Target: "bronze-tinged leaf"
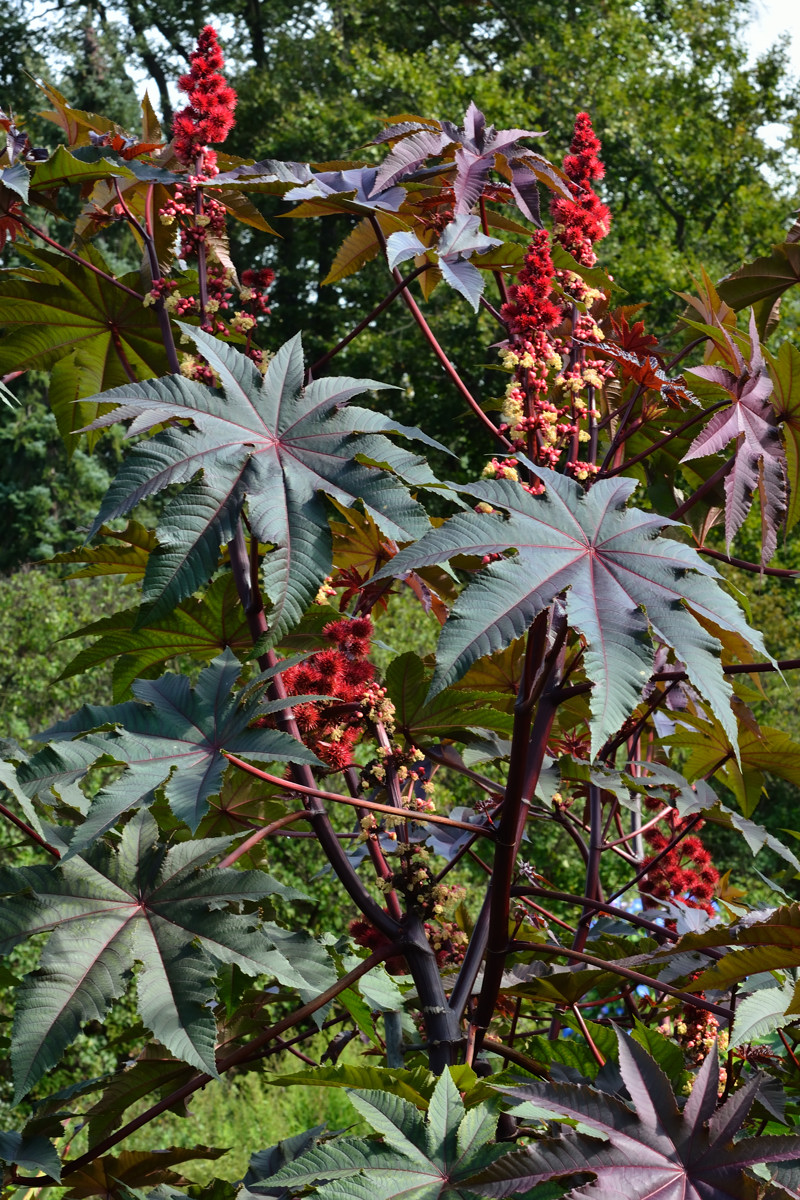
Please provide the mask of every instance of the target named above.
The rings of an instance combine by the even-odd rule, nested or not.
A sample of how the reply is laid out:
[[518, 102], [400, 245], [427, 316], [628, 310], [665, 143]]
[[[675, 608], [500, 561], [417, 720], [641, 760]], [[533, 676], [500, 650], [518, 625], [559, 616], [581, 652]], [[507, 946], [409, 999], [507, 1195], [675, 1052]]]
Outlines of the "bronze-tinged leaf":
[[723, 279], [717, 286], [719, 296], [737, 312], [752, 305], [759, 335], [766, 338], [775, 320], [778, 302], [785, 292], [800, 281], [800, 244], [788, 241], [773, 247], [772, 253], [744, 265], [735, 272]]
[[[375, 258], [382, 249], [369, 217], [364, 217], [347, 236], [339, 248], [326, 278], [322, 281], [323, 285], [332, 284], [358, 272], [365, 264]], [[375, 216], [386, 238], [392, 233], [408, 229], [409, 225], [406, 220], [391, 213], [377, 211]]]
[[524, 665], [525, 639], [521, 637], [502, 650], [481, 659], [472, 666], [456, 686], [470, 690], [502, 694], [506, 700], [506, 707], [510, 711], [516, 697]]
[[800, 517], [800, 351], [789, 341], [785, 341], [781, 346], [777, 356], [767, 352], [767, 360], [774, 386], [770, 399], [774, 408], [776, 419], [781, 423], [784, 436], [787, 478], [789, 491], [786, 518], [787, 532], [792, 529]]
[[199, 1159], [212, 1160], [222, 1157], [228, 1150], [197, 1146], [149, 1151], [123, 1151], [118, 1155], [104, 1155], [69, 1175], [70, 1186], [64, 1194], [64, 1200], [86, 1200], [94, 1196], [104, 1197], [108, 1200], [129, 1200], [131, 1188], [153, 1188], [162, 1183], [181, 1185], [189, 1181], [170, 1168], [182, 1163]]

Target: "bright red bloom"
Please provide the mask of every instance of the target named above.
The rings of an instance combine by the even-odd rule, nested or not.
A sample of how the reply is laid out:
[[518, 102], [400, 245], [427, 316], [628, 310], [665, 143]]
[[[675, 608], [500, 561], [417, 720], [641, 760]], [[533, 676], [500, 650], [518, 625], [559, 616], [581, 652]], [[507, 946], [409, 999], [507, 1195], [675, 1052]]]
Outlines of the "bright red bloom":
[[176, 154], [187, 164], [194, 164], [209, 142], [218, 143], [224, 141], [234, 124], [233, 114], [237, 99], [236, 94], [219, 72], [224, 62], [215, 29], [207, 25], [201, 32], [196, 49], [190, 56], [190, 72], [179, 78], [179, 88], [189, 96], [189, 104], [174, 117], [173, 134]]
[[611, 218], [609, 210], [601, 201], [591, 186], [592, 180], [601, 179], [605, 172], [604, 165], [598, 157], [601, 145], [593, 131], [589, 114], [580, 112], [576, 118], [570, 152], [563, 160], [563, 168], [570, 181], [572, 201], [558, 195], [551, 203], [551, 213], [556, 223], [555, 236], [577, 261], [587, 266], [593, 265], [596, 259], [592, 246], [608, 234]]

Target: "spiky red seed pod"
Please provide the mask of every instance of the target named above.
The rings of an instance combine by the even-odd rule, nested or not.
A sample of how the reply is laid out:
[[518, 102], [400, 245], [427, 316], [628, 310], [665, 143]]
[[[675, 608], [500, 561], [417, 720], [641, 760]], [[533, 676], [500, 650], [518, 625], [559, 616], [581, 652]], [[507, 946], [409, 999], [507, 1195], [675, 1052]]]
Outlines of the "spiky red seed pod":
[[224, 141], [234, 124], [233, 114], [237, 99], [236, 94], [220, 73], [224, 60], [215, 29], [207, 25], [200, 34], [196, 49], [190, 56], [190, 71], [179, 78], [179, 88], [189, 96], [189, 104], [174, 117], [173, 134], [176, 154], [187, 164], [192, 164], [210, 142]]

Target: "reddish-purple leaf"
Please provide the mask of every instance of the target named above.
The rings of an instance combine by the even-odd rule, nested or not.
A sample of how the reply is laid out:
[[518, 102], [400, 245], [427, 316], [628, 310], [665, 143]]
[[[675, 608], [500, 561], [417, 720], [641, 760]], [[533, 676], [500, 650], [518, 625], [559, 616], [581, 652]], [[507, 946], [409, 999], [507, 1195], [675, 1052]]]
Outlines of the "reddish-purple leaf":
[[800, 1153], [800, 1136], [752, 1138], [733, 1143], [763, 1079], [757, 1076], [734, 1093], [713, 1116], [719, 1072], [716, 1044], [697, 1076], [682, 1116], [667, 1080], [652, 1058], [635, 1041], [618, 1032], [621, 1072], [633, 1102], [633, 1108], [588, 1086], [539, 1083], [501, 1090], [519, 1103], [513, 1110], [515, 1116], [575, 1121], [605, 1137], [604, 1142], [567, 1130], [558, 1140], [532, 1141], [526, 1149], [510, 1153], [468, 1181], [470, 1190], [489, 1197], [511, 1197], [548, 1179], [591, 1173], [596, 1180], [587, 1186], [579, 1184], [566, 1193], [565, 1200], [744, 1200], [756, 1195], [755, 1181], [749, 1170], [763, 1163], [795, 1160]]
[[707, 380], [727, 392], [731, 400], [730, 406], [716, 412], [688, 450], [683, 461], [718, 453], [732, 441], [736, 442], [734, 466], [725, 479], [726, 506], [725, 519], [726, 540], [729, 546], [749, 512], [754, 494], [758, 492], [761, 504], [762, 542], [762, 563], [767, 564], [777, 547], [778, 533], [787, 513], [787, 478], [786, 457], [773, 408], [769, 400], [773, 384], [765, 368], [753, 313], [750, 326], [751, 354], [748, 364], [726, 330], [720, 331], [728, 344], [734, 362], [740, 369], [738, 375], [722, 366], [698, 366], [690, 373]]

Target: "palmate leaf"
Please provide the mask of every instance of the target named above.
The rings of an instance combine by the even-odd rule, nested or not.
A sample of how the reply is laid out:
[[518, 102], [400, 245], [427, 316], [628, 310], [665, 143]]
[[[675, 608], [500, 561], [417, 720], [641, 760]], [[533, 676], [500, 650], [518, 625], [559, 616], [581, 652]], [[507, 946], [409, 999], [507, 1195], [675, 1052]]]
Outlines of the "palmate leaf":
[[693, 1082], [692, 1090], [681, 1114], [668, 1080], [656, 1063], [635, 1041], [619, 1033], [619, 1066], [633, 1106], [582, 1085], [529, 1083], [525, 1087], [500, 1089], [519, 1103], [512, 1111], [518, 1116], [580, 1122], [581, 1128], [595, 1130], [604, 1141], [566, 1130], [560, 1138], [532, 1143], [528, 1148], [506, 1155], [469, 1183], [478, 1195], [507, 1198], [550, 1178], [590, 1173], [596, 1178], [589, 1186], [578, 1185], [567, 1192], [565, 1200], [655, 1200], [749, 1200], [756, 1195], [755, 1181], [747, 1170], [761, 1164], [791, 1160], [800, 1155], [800, 1137], [748, 1138], [732, 1143], [761, 1087], [762, 1077], [756, 1076], [728, 1098], [718, 1110], [719, 1062], [715, 1045]]
[[593, 684], [591, 727], [593, 752], [634, 712], [653, 667], [654, 649], [649, 632], [676, 651], [696, 689], [709, 700], [734, 745], [737, 725], [730, 707], [731, 690], [723, 676], [719, 660], [719, 643], [693, 618], [693, 611], [724, 629], [736, 631], [766, 654], [760, 634], [749, 630], [737, 605], [715, 582], [719, 575], [688, 546], [657, 536], [657, 531], [672, 521], [625, 506], [636, 483], [619, 477], [598, 482], [586, 493], [574, 480], [537, 467], [536, 472], [546, 485], [546, 492], [536, 498], [509, 480], [490, 480], [462, 489], [476, 499], [508, 513], [460, 513], [399, 553], [376, 579], [461, 555], [499, 554], [513, 546], [516, 556], [500, 558], [481, 571], [455, 604], [440, 636], [432, 695], [459, 679], [477, 659], [503, 648], [524, 633], [536, 616], [565, 590], [569, 624], [586, 637], [585, 671]]
[[176, 1165], [201, 1159], [218, 1159], [227, 1153], [227, 1149], [218, 1149], [201, 1146], [151, 1150], [124, 1150], [118, 1155], [107, 1155], [96, 1159], [69, 1176], [69, 1188], [64, 1194], [64, 1200], [86, 1200], [90, 1197], [99, 1196], [121, 1200], [127, 1194], [133, 1194], [127, 1189], [154, 1188], [160, 1184], [185, 1184], [190, 1181], [171, 1169]]
[[194, 829], [208, 810], [210, 796], [218, 795], [227, 763], [223, 749], [249, 759], [318, 763], [313, 753], [289, 735], [277, 729], [249, 727], [258, 716], [286, 707], [292, 700], [262, 703], [257, 692], [245, 697], [233, 690], [242, 666], [229, 648], [202, 671], [194, 688], [186, 676], [168, 673], [153, 681], [138, 680], [132, 686], [136, 699], [116, 706], [84, 706], [70, 718], [54, 725], [45, 736], [64, 741], [88, 732], [90, 736], [68, 748], [90, 746], [96, 759], [102, 755], [127, 766], [121, 777], [98, 793], [70, 846], [70, 854], [81, 852], [132, 808], [151, 803], [156, 789], [162, 786], [174, 815]]
[[[232, 575], [228, 574], [218, 578], [210, 585], [201, 600], [191, 596], [161, 620], [141, 619], [138, 607], [120, 611], [71, 633], [69, 638], [99, 635], [99, 640], [80, 652], [66, 667], [59, 678], [68, 678], [81, 673], [100, 663], [113, 659], [113, 698], [116, 703], [128, 697], [134, 680], [142, 676], [152, 677], [154, 670], [176, 656], [186, 654], [205, 663], [228, 647], [242, 653], [251, 649], [252, 641]], [[128, 557], [112, 554], [96, 562], [92, 566], [115, 566], [114, 560], [122, 557], [122, 570], [132, 560]], [[144, 572], [145, 556], [139, 579]], [[83, 553], [84, 560], [92, 552]]]
[[379, 169], [373, 193], [412, 176], [431, 158], [442, 158], [455, 164], [453, 184], [456, 217], [469, 214], [482, 194], [492, 168], [497, 166], [508, 179], [518, 207], [527, 219], [539, 223], [539, 202], [536, 180], [569, 197], [568, 183], [562, 173], [545, 159], [522, 145], [522, 139], [543, 136], [539, 132], [521, 129], [497, 130], [494, 125], [487, 126], [482, 112], [471, 102], [465, 115], [463, 126], [459, 128], [449, 121], [430, 122], [414, 119], [389, 127], [377, 140], [382, 141], [398, 139]]
[[[789, 863], [796, 871], [800, 871], [800, 862], [792, 851], [766, 829], [722, 804], [714, 790], [701, 776], [710, 772], [724, 754], [733, 754], [733, 749], [726, 740], [726, 748], [702, 770], [698, 772], [696, 760], [691, 771], [685, 766], [688, 779], [662, 764], [640, 764], [648, 773], [648, 777], [640, 776], [635, 780], [628, 776], [628, 785], [644, 783], [647, 791], [651, 781], [666, 784], [670, 790], [665, 796], [677, 809], [681, 818], [702, 813], [704, 820], [738, 832], [743, 838], [752, 854], [756, 855], [765, 846]], [[748, 759], [754, 736], [748, 729], [741, 733], [740, 750], [743, 772], [746, 777]], [[680, 734], [669, 740], [672, 747], [683, 746]], [[697, 740], [686, 743], [695, 746], [702, 762], [703, 755]], [[722, 777], [724, 782], [729, 783], [733, 771]], [[695, 739], [696, 735], [689, 733], [688, 738]], [[790, 774], [788, 765], [784, 774]], [[696, 781], [689, 784], [689, 778]], [[709, 730], [707, 723], [703, 729]]]
[[83, 185], [113, 176], [130, 179], [134, 178], [133, 171], [122, 161], [116, 163], [106, 160], [99, 152], [95, 161], [86, 161], [76, 157], [60, 144], [46, 161], [38, 162], [34, 167], [30, 182], [31, 189], [35, 192], [52, 192], [66, 185]]
[[42, 1136], [27, 1137], [18, 1132], [0, 1132], [0, 1161], [17, 1165], [23, 1172], [40, 1171], [51, 1178], [60, 1180], [61, 1161], [58, 1154], [50, 1140]]
[[750, 327], [751, 348], [749, 363], [745, 361], [736, 343], [726, 329], [720, 328], [717, 335], [727, 343], [730, 358], [736, 364], [736, 373], [722, 366], [697, 366], [687, 373], [690, 381], [695, 376], [710, 381], [730, 397], [731, 405], [714, 413], [703, 430], [692, 443], [683, 461], [716, 454], [734, 440], [736, 457], [733, 468], [725, 478], [725, 534], [729, 546], [746, 517], [756, 491], [760, 499], [762, 534], [762, 563], [767, 564], [777, 546], [778, 534], [787, 510], [786, 459], [773, 407], [768, 401], [774, 385], [765, 367], [753, 312]]
[[[324, 953], [311, 939], [259, 924], [255, 914], [238, 911], [242, 902], [253, 903], [270, 894], [292, 894], [262, 871], [200, 870], [231, 843], [229, 839], [194, 840], [169, 848], [158, 843], [158, 828], [149, 813], [141, 810], [125, 827], [117, 854], [97, 843], [84, 857], [75, 857], [55, 868], [33, 867], [3, 872], [0, 888], [6, 896], [0, 909], [0, 953], [34, 934], [54, 929], [43, 951], [38, 970], [27, 978], [20, 994], [12, 1037], [12, 1057], [17, 1097], [23, 1096], [53, 1066], [87, 1020], [102, 1019], [111, 1002], [122, 994], [135, 961], [141, 964], [137, 982], [139, 1012], [147, 1027], [175, 1056], [215, 1076], [215, 1021], [209, 1007], [214, 995], [213, 982], [219, 963], [234, 963], [249, 975], [269, 974], [285, 985], [309, 992], [325, 974]], [[276, 946], [292, 939], [292, 962]], [[334, 981], [335, 973], [329, 965], [325, 987]]]
[[789, 492], [786, 520], [787, 531], [792, 529], [800, 516], [800, 352], [790, 341], [782, 342], [777, 356], [768, 353], [767, 357], [774, 386], [770, 398], [777, 420], [782, 423], [785, 442], [786, 467]]
[[435, 250], [438, 266], [445, 281], [468, 300], [477, 313], [486, 280], [469, 260], [474, 253], [483, 254], [492, 248], [503, 244], [499, 239], [488, 236], [482, 231], [479, 217], [460, 213], [446, 226], [434, 247], [426, 247], [413, 232], [394, 232], [387, 240], [387, 260], [392, 270], [399, 263], [420, 255], [426, 255], [430, 249]]
[[788, 241], [774, 246], [771, 254], [746, 264], [720, 282], [717, 289], [720, 297], [736, 311], [752, 306], [757, 320], [758, 330], [762, 337], [766, 337], [776, 310], [776, 305], [783, 293], [800, 281], [800, 245]]
[[114, 574], [123, 576], [122, 583], [142, 582], [149, 555], [157, 546], [155, 534], [134, 520], [130, 520], [124, 530], [116, 531], [105, 525], [98, 532], [111, 541], [94, 547], [81, 547], [54, 555], [47, 561], [51, 563], [76, 565], [80, 567], [64, 577], [68, 579]]
[[[789, 904], [774, 910], [761, 920], [755, 919], [763, 914], [756, 912], [727, 927], [717, 926], [703, 933], [686, 935], [669, 952], [677, 954], [712, 947], [733, 947], [737, 952], [724, 955], [705, 970], [687, 986], [687, 990], [698, 991], [706, 988], [725, 989], [751, 975], [764, 971], [792, 969], [800, 967], [800, 904]], [[800, 1012], [800, 985], [796, 985], [794, 1000], [788, 1012]]]
[[446, 1069], [438, 1080], [424, 1116], [411, 1101], [391, 1092], [380, 1090], [355, 1090], [347, 1093], [360, 1115], [383, 1137], [381, 1142], [364, 1139], [343, 1138], [317, 1145], [267, 1177], [258, 1178], [252, 1168], [258, 1166], [258, 1155], [252, 1161], [245, 1198], [270, 1194], [270, 1189], [279, 1185], [294, 1188], [324, 1182], [313, 1194], [329, 1200], [463, 1200], [475, 1195], [468, 1184], [469, 1178], [507, 1152], [506, 1146], [489, 1145], [495, 1133], [499, 1110], [495, 1100], [476, 1106], [467, 1111], [451, 1072]]
[[[77, 350], [86, 371], [102, 380], [102, 389], [112, 388], [127, 378], [115, 348], [118, 340], [128, 362], [139, 378], [162, 374], [168, 367], [158, 320], [152, 308], [145, 308], [139, 300], [55, 251], [23, 249], [23, 253], [36, 269], [20, 268], [0, 282], [0, 325], [5, 329], [0, 356], [0, 374], [14, 370], [47, 369], [64, 356]], [[112, 273], [95, 246], [85, 246], [83, 255], [99, 269]], [[141, 284], [138, 272], [120, 281], [136, 290]]]
[[464, 740], [468, 730], [489, 729], [510, 738], [513, 728], [513, 716], [502, 708], [503, 697], [457, 689], [443, 692], [428, 701], [431, 676], [416, 653], [408, 652], [393, 660], [386, 672], [386, 684], [389, 697], [395, 706], [397, 724], [409, 741], [423, 746], [443, 737]]
[[[780, 729], [760, 725], [757, 732], [742, 724], [738, 735], [739, 760], [728, 759], [714, 775], [733, 792], [745, 817], [750, 818], [765, 792], [765, 774], [770, 773], [800, 787], [800, 745]], [[730, 741], [718, 723], [712, 719], [701, 720], [687, 715], [686, 720], [664, 739], [675, 749], [689, 749], [689, 756], [682, 769], [689, 780], [700, 780], [733, 749]], [[696, 726], [695, 730], [684, 727], [690, 722]]]
[[275, 354], [264, 378], [246, 356], [201, 331], [185, 328], [219, 376], [223, 394], [178, 376], [127, 385], [95, 399], [120, 406], [94, 423], [97, 427], [133, 417], [130, 433], [138, 433], [170, 420], [190, 420], [193, 426], [170, 428], [133, 448], [105, 497], [92, 531], [170, 484], [189, 484], [167, 506], [157, 531], [160, 547], [149, 559], [142, 587], [150, 621], [167, 612], [206, 581], [217, 564], [221, 545], [231, 540], [246, 497], [252, 536], [276, 548], [264, 560], [263, 585], [272, 603], [271, 632], [275, 640], [297, 623], [331, 567], [330, 532], [322, 492], [348, 506], [359, 502], [389, 536], [405, 542], [420, 535], [428, 525], [423, 510], [393, 471], [418, 484], [432, 481], [423, 460], [394, 446], [383, 434], [397, 430], [429, 442], [419, 431], [404, 430], [383, 415], [345, 406], [356, 393], [387, 386], [368, 380], [323, 377], [303, 388], [303, 355], [298, 335]]
[[731, 1045], [740, 1046], [772, 1033], [782, 1026], [796, 1019], [792, 1017], [786, 1017], [786, 1011], [792, 1007], [796, 982], [792, 978], [780, 985], [774, 977], [769, 976], [770, 985], [761, 988], [746, 997], [737, 1005], [735, 1019], [731, 1035]]

